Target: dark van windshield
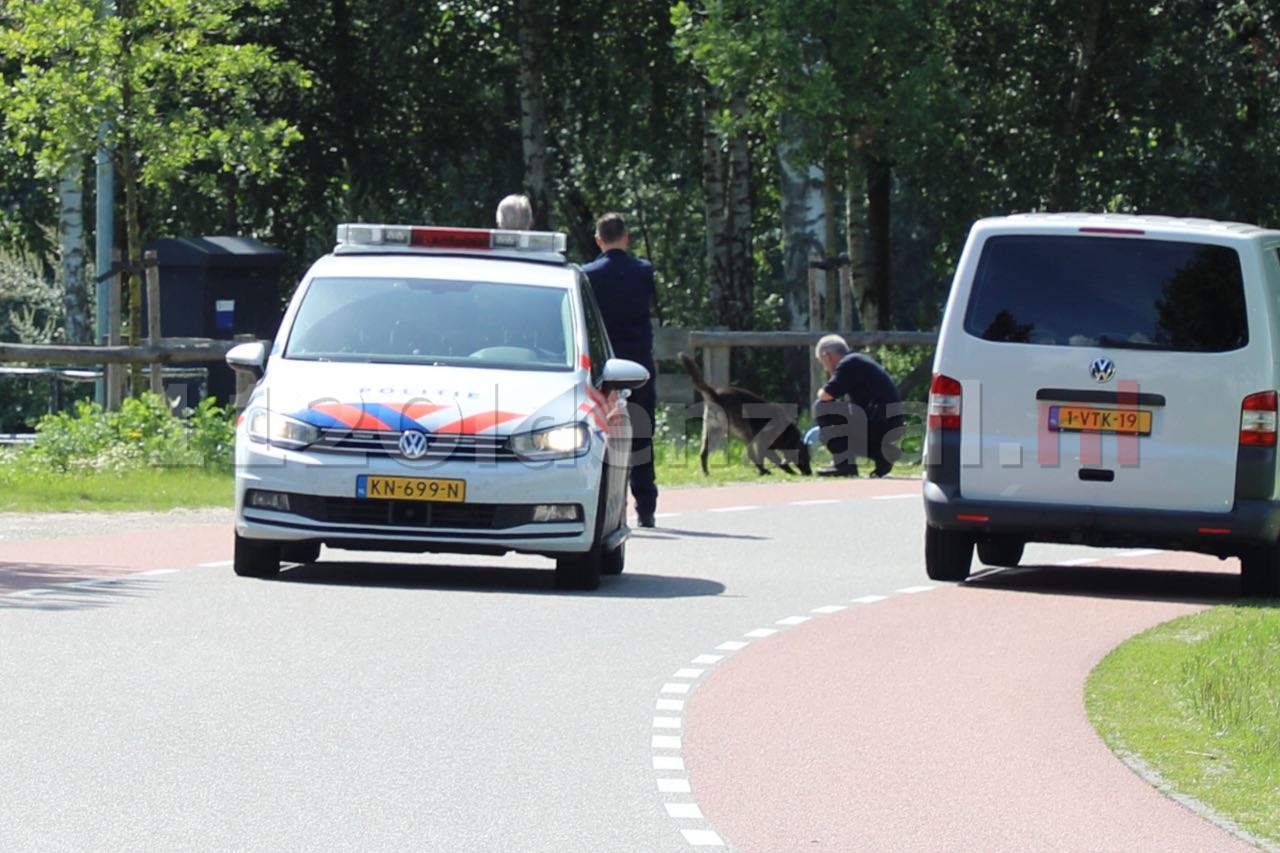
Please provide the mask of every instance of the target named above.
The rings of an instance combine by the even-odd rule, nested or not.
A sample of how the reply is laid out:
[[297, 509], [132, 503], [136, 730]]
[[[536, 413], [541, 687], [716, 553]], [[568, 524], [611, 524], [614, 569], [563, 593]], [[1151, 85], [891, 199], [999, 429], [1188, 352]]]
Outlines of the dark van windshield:
[[1226, 246], [1113, 236], [996, 236], [985, 242], [965, 318], [966, 332], [990, 341], [1068, 346], [1105, 346], [1195, 352], [1220, 352], [1241, 348], [1248, 340], [1241, 268], [1236, 252]]

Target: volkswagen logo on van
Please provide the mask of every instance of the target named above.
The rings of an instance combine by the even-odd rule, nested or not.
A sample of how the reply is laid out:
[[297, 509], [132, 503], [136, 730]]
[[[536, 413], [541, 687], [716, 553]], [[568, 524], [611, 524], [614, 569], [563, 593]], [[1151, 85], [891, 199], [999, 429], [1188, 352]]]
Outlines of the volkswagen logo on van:
[[405, 458], [416, 461], [426, 455], [428, 448], [428, 439], [426, 433], [416, 430], [407, 430], [401, 436], [398, 443], [399, 449]]
[[1093, 360], [1090, 366], [1090, 374], [1095, 381], [1099, 383], [1107, 383], [1112, 377], [1115, 370], [1115, 364], [1108, 357], [1100, 357]]

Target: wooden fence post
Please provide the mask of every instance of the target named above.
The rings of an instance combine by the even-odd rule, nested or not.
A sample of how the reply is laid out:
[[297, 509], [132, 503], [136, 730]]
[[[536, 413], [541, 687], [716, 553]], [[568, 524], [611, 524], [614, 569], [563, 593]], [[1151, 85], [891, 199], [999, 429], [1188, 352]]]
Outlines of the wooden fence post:
[[[158, 264], [158, 253], [154, 250], [147, 250], [144, 254], [144, 264], [148, 313], [147, 320], [148, 328], [147, 345], [156, 345], [161, 339], [161, 306], [160, 283]], [[163, 365], [158, 361], [150, 364], [150, 390], [160, 396], [164, 396]]]
[[[114, 271], [108, 281], [108, 331], [107, 342], [108, 346], [121, 346], [121, 277], [119, 269], [122, 253], [118, 248], [111, 251], [111, 263]], [[127, 374], [124, 364], [107, 363], [105, 373], [105, 407], [107, 411], [119, 411], [122, 402], [125, 381]]]

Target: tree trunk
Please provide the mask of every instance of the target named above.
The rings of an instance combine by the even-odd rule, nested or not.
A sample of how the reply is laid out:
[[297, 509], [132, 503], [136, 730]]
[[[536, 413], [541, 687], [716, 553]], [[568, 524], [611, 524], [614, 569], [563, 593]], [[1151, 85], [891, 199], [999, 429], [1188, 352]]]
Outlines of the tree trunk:
[[702, 187], [706, 228], [706, 246], [708, 297], [715, 314], [715, 323], [728, 324], [720, 310], [726, 299], [731, 270], [729, 251], [729, 223], [726, 206], [726, 158], [719, 133], [713, 127], [711, 117], [718, 114], [721, 103], [716, 89], [706, 82], [703, 92], [703, 106]]
[[876, 157], [869, 157], [867, 169], [868, 278], [867, 299], [865, 306], [859, 306], [867, 330], [885, 330], [891, 328], [890, 295], [891, 257], [890, 248], [890, 212], [891, 168], [889, 163]]
[[[748, 138], [745, 132], [738, 132], [729, 141], [728, 209], [730, 266], [732, 273], [728, 283], [728, 302], [722, 313], [731, 329], [747, 330], [754, 328], [754, 298], [753, 217], [751, 161]], [[744, 96], [737, 94], [731, 99], [730, 108], [736, 119], [742, 119], [748, 114], [749, 107]]]
[[868, 270], [865, 220], [866, 216], [865, 183], [864, 173], [861, 167], [861, 152], [852, 149], [845, 181], [845, 200], [846, 240], [849, 257], [849, 286], [851, 290], [857, 315], [854, 319], [855, 328], [860, 327], [870, 331], [875, 329], [875, 319], [864, 310], [868, 300], [867, 294], [870, 289]]
[[63, 291], [63, 326], [65, 342], [71, 344], [88, 344], [92, 342], [92, 330], [89, 317], [89, 301], [86, 276], [86, 257], [83, 202], [84, 198], [82, 182], [83, 172], [81, 165], [77, 161], [66, 169], [59, 184], [60, 213], [59, 226], [61, 276]]
[[534, 215], [533, 227], [537, 230], [550, 230], [550, 196], [548, 172], [547, 131], [547, 116], [544, 89], [544, 59], [549, 41], [546, 7], [531, 0], [517, 0], [517, 29], [520, 61], [518, 74], [521, 116], [521, 132], [525, 189], [532, 204]]
[[817, 165], [811, 165], [806, 169], [797, 168], [792, 161], [793, 152], [799, 148], [800, 140], [793, 138], [794, 124], [784, 115], [781, 120], [782, 141], [778, 147], [780, 171], [781, 220], [783, 228], [784, 262], [784, 302], [789, 330], [802, 330], [808, 328], [809, 298], [809, 261], [811, 253], [824, 254], [827, 220], [823, 199], [823, 172]]

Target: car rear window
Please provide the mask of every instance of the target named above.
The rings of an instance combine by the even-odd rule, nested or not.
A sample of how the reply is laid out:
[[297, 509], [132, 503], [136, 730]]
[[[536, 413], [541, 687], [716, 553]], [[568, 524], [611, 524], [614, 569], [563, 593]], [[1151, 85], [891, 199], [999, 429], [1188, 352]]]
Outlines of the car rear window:
[[1225, 246], [1125, 237], [1007, 235], [989, 238], [984, 244], [965, 318], [966, 332], [989, 341], [1067, 346], [1101, 346], [1195, 352], [1221, 352], [1240, 348], [1248, 342], [1242, 274], [1237, 252]]

